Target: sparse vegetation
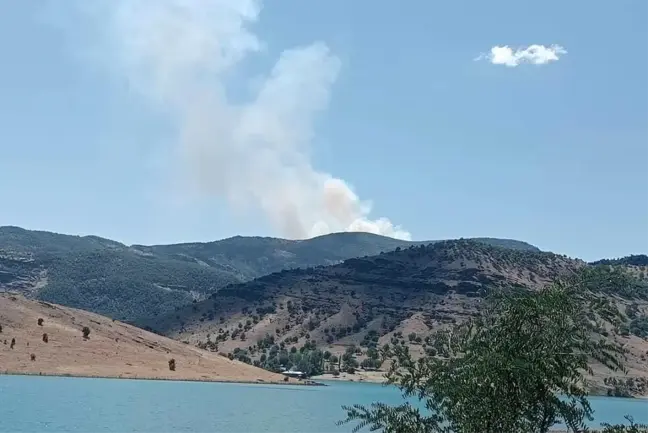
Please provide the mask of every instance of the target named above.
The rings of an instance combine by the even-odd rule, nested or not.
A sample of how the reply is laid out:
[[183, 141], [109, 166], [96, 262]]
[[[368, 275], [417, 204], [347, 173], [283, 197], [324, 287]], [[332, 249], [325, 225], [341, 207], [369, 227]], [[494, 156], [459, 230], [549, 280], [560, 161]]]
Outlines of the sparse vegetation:
[[37, 322], [38, 326], [43, 326], [43, 321], [45, 321], [41, 318], [39, 318]]
[[36, 355], [32, 353], [31, 355], [30, 353], [30, 359], [32, 362], [36, 360]]
[[48, 340], [48, 335], [47, 333], [43, 333], [42, 338], [42, 340], [44, 343], [48, 343], [49, 339]]
[[168, 361], [168, 366], [170, 371], [175, 371], [176, 369], [176, 362], [174, 358], [173, 358]]
[[[338, 352], [341, 346], [356, 345], [357, 353], [342, 355], [341, 371], [353, 371], [362, 368], [370, 370], [380, 368], [383, 359], [370, 349], [377, 349], [381, 340], [393, 346], [416, 347], [415, 353], [433, 357], [439, 354], [430, 338], [432, 330], [440, 326], [454, 326], [478, 315], [484, 298], [491, 292], [513, 286], [521, 290], [536, 290], [564, 275], [581, 275], [592, 292], [604, 297], [617, 297], [625, 304], [638, 304], [634, 317], [605, 324], [595, 316], [588, 317], [598, 323], [596, 332], [611, 341], [621, 336], [643, 335], [644, 323], [642, 318], [648, 307], [642, 297], [647, 287], [624, 269], [607, 266], [594, 266], [556, 254], [533, 251], [512, 251], [468, 240], [458, 240], [405, 248], [376, 256], [351, 259], [334, 266], [284, 271], [244, 284], [231, 286], [216, 293], [208, 300], [195, 304], [202, 313], [208, 308], [213, 308], [223, 324], [213, 338], [217, 343], [231, 341], [238, 350], [231, 357], [273, 371], [295, 364], [285, 356], [326, 349], [329, 344]], [[185, 315], [177, 317], [181, 333], [202, 332], [194, 317]], [[244, 307], [238, 307], [236, 315], [218, 307], [233, 302], [243, 302]], [[257, 342], [252, 338], [260, 328], [269, 334]], [[331, 371], [330, 359], [322, 364], [324, 371]], [[600, 388], [601, 376], [596, 383], [598, 392], [605, 392]]]
[[83, 337], [84, 339], [88, 339], [91, 331], [89, 327], [88, 326], [84, 326], [82, 330]]

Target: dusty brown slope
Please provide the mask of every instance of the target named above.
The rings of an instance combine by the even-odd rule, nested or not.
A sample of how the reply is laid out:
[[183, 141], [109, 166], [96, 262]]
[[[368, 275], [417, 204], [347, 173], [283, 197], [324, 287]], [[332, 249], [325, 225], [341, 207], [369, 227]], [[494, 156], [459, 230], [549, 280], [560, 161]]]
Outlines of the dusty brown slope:
[[[211, 353], [134, 327], [96, 314], [48, 303], [30, 300], [16, 294], [0, 293], [0, 373], [17, 373], [59, 375], [187, 380], [258, 382], [284, 382], [283, 376]], [[81, 330], [86, 326], [90, 328], [89, 338], [85, 339]], [[171, 372], [167, 363], [175, 358], [176, 370]], [[15, 338], [15, 346], [11, 348], [11, 340]], [[47, 334], [47, 343], [43, 338], [43, 334]], [[43, 318], [42, 326], [37, 323]]]

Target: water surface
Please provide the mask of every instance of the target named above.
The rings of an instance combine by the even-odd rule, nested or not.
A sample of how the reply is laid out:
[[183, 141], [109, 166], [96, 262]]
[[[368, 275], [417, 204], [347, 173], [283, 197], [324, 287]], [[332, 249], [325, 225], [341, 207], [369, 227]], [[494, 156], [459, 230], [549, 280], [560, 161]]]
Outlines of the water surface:
[[[327, 387], [274, 386], [214, 383], [68, 378], [64, 377], [0, 376], [0, 432], [7, 432], [286, 432], [350, 432], [351, 426], [337, 427], [335, 422], [345, 417], [340, 405], [367, 404], [377, 401], [393, 404], [403, 402], [397, 389], [374, 384], [329, 382]], [[638, 421], [648, 423], [648, 401], [595, 397], [591, 399], [597, 422], [623, 422], [624, 414], [630, 414]]]

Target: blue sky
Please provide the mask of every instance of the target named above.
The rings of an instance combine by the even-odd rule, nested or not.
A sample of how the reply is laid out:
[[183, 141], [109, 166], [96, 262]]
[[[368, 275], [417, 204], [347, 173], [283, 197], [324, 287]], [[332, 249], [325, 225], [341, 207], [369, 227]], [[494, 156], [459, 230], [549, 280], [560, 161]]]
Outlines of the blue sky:
[[[393, 230], [392, 225], [373, 221], [383, 216], [418, 240], [479, 236], [516, 238], [549, 250], [589, 260], [648, 251], [648, 4], [643, 0], [607, 2], [420, 1], [398, 2], [343, 1], [309, 2], [266, 2], [258, 12], [253, 1], [220, 0], [231, 9], [209, 9], [210, 1], [194, 2], [188, 17], [171, 30], [164, 5], [116, 13], [120, 0], [93, 11], [82, 10], [79, 0], [64, 2], [5, 2], [0, 13], [0, 147], [0, 224], [78, 234], [95, 234], [128, 243], [161, 243], [214, 240], [239, 234], [301, 236], [351, 227]], [[559, 44], [567, 51], [556, 62], [509, 67], [474, 58], [496, 46], [521, 47]], [[195, 52], [187, 34], [228, 46], [229, 51], [215, 62], [208, 43]], [[156, 38], [156, 46], [133, 44], [137, 37]], [[346, 186], [372, 205], [370, 214]], [[166, 17], [163, 25], [150, 24], [152, 15]], [[178, 39], [179, 50], [166, 48]]]

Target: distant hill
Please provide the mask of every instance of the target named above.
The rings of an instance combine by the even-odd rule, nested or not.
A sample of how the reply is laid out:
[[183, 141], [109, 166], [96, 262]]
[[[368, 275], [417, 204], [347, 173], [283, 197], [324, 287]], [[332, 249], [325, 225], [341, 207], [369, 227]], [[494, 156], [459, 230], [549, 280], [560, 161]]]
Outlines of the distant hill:
[[[283, 382], [282, 376], [190, 346], [96, 314], [35, 300], [29, 300], [19, 295], [0, 293], [0, 369], [2, 373], [86, 376], [97, 377], [146, 378], [181, 380], [267, 382]], [[82, 329], [87, 326], [90, 332], [87, 339], [83, 337]], [[175, 371], [170, 371], [168, 363], [172, 358], [175, 362]]]
[[[206, 299], [149, 323], [155, 331], [193, 344], [218, 346], [218, 350], [271, 369], [280, 364], [293, 347], [300, 351], [314, 346], [340, 356], [352, 345], [356, 345], [361, 361], [370, 348], [391, 344], [406, 344], [415, 353], [422, 354], [430, 348], [426, 339], [435, 328], [460, 321], [478, 313], [483, 295], [496, 288], [515, 287], [526, 290], [536, 290], [558, 279], [578, 275], [586, 278], [591, 289], [607, 297], [629, 315], [625, 323], [601, 324], [600, 332], [610, 338], [620, 339], [630, 349], [629, 364], [632, 374], [638, 377], [648, 377], [648, 366], [646, 362], [648, 330], [648, 285], [622, 268], [589, 265], [583, 261], [547, 252], [511, 250], [470, 240], [457, 240], [414, 246], [368, 257], [347, 259], [343, 263], [306, 269], [286, 270], [261, 277], [249, 282], [227, 286]], [[603, 386], [604, 373], [600, 372], [598, 378], [599, 386]], [[636, 388], [635, 393], [645, 392]]]
[[[288, 269], [335, 264], [349, 258], [366, 256], [419, 244], [366, 233], [338, 233], [305, 240], [289, 240], [265, 237], [235, 237], [214, 242], [148, 246], [138, 245], [130, 246], [95, 236], [73, 236], [41, 231], [31, 231], [16, 227], [0, 227], [0, 290], [14, 290], [31, 297], [91, 311], [136, 324], [140, 324], [206, 297], [228, 284], [244, 282], [270, 273]], [[502, 239], [480, 238], [480, 242], [520, 250], [537, 251], [536, 247], [520, 241]]]
[[593, 262], [590, 264], [597, 265], [614, 265], [637, 266], [648, 266], [648, 255], [642, 254], [637, 255], [630, 255], [625, 257], [613, 259], [604, 259]]
[[[218, 241], [205, 243], [193, 243], [151, 246], [133, 245], [133, 249], [160, 257], [202, 264], [237, 273], [240, 280], [245, 281], [285, 269], [299, 268], [335, 264], [350, 258], [368, 256], [414, 245], [432, 244], [441, 241], [405, 241], [368, 233], [346, 232], [326, 235], [304, 240], [290, 240], [268, 237], [246, 237], [238, 236]], [[473, 238], [476, 242], [522, 251], [540, 251], [538, 248], [525, 242], [507, 239], [487, 238]]]

